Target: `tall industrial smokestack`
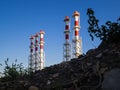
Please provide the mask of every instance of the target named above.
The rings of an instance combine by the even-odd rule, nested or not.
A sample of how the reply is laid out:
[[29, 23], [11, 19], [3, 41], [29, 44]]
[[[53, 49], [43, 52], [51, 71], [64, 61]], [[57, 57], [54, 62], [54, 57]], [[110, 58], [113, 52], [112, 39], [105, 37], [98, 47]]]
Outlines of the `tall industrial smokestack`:
[[34, 53], [35, 57], [35, 71], [39, 70], [40, 69], [39, 58], [38, 45], [39, 47], [38, 39], [39, 35], [38, 32], [35, 36], [35, 55]]
[[63, 49], [63, 56], [65, 61], [66, 61], [70, 60], [71, 56], [71, 52], [70, 45], [71, 47], [69, 40], [70, 29], [69, 31], [70, 27], [70, 20], [68, 16], [66, 16], [64, 20], [65, 24], [65, 28], [64, 32], [65, 36], [65, 41]]
[[40, 53], [39, 51], [40, 57], [40, 70], [44, 68], [45, 57], [44, 52], [44, 34], [45, 34], [43, 30], [41, 30], [39, 34], [40, 34]]
[[33, 51], [34, 47], [34, 44], [33, 39], [34, 41], [34, 36], [31, 36], [30, 39], [30, 51], [29, 62], [29, 66], [31, 73], [34, 69], [34, 62], [35, 64], [34, 59], [34, 51], [33, 53], [34, 49]]
[[81, 56], [82, 53], [82, 41], [79, 36], [80, 25], [79, 24], [80, 13], [77, 11], [75, 11], [73, 15], [74, 21], [74, 30], [73, 43], [73, 58], [78, 58], [80, 54]]

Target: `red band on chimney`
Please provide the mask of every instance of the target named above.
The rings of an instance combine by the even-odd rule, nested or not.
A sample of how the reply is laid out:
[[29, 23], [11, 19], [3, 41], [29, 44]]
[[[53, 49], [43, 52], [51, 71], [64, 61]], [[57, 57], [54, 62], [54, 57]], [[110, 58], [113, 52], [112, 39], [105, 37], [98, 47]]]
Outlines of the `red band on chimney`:
[[66, 25], [65, 28], [67, 30], [69, 30], [69, 25]]
[[36, 40], [35, 43], [38, 43], [38, 40]]
[[40, 49], [43, 49], [43, 45], [40, 45]]
[[33, 50], [32, 48], [30, 52], [31, 52], [32, 54]]
[[75, 36], [78, 36], [79, 35], [79, 31], [75, 31]]
[[80, 25], [79, 24], [79, 21], [75, 21], [74, 24], [76, 26]]
[[65, 35], [67, 36], [64, 38], [69, 39], [69, 35]]
[[44, 39], [42, 38], [40, 38], [40, 41], [44, 41]]
[[35, 51], [38, 51], [38, 47], [35, 47]]
[[33, 45], [33, 42], [31, 42], [31, 45]]

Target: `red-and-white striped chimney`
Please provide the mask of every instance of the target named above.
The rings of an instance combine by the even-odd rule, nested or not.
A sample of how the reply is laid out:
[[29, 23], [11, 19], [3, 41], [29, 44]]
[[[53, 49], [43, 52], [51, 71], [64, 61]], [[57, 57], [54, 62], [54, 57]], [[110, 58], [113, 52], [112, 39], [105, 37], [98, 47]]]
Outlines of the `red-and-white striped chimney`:
[[40, 34], [40, 54], [39, 52], [40, 56], [40, 70], [44, 68], [45, 57], [44, 50], [44, 34], [45, 34], [43, 30], [41, 30], [39, 34]]
[[38, 49], [39, 45], [38, 40], [39, 35], [40, 34], [36, 33], [35, 38], [35, 55], [34, 53], [35, 59], [35, 71], [39, 70], [39, 66], [40, 68], [39, 63], [39, 54]]
[[30, 50], [29, 63], [29, 67], [31, 71], [34, 69], [34, 36], [31, 36], [30, 39]]
[[42, 70], [44, 67], [45, 58], [44, 49], [44, 34], [45, 34], [43, 30], [41, 30], [39, 34], [37, 33], [33, 36], [30, 37], [30, 44], [31, 42], [30, 46], [30, 50], [29, 63], [29, 67], [32, 73], [33, 72], [38, 70]]
[[70, 47], [71, 46], [69, 41], [70, 33], [70, 29], [69, 31], [70, 27], [70, 20], [68, 16], [66, 16], [64, 20], [65, 24], [65, 28], [64, 32], [65, 36], [65, 41], [63, 49], [64, 51], [63, 52], [64, 60], [66, 61], [70, 60], [71, 56], [71, 52]]
[[82, 41], [81, 38], [79, 36], [80, 24], [78, 23], [80, 23], [79, 19], [80, 17], [80, 13], [77, 11], [75, 11], [73, 15], [74, 21], [74, 30], [73, 43], [73, 58], [78, 58], [78, 56], [82, 54], [82, 49], [81, 51], [82, 47], [81, 45]]

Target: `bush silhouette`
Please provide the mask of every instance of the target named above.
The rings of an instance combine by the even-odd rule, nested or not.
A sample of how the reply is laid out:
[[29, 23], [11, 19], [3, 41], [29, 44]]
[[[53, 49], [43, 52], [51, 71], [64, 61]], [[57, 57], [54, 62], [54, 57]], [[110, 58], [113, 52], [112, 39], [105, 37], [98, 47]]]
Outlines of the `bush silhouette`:
[[28, 74], [28, 70], [26, 68], [25, 70], [22, 63], [18, 64], [17, 65], [17, 61], [16, 59], [14, 63], [11, 64], [13, 65], [9, 65], [8, 62], [9, 61], [8, 58], [5, 62], [5, 64], [4, 69], [2, 75], [3, 73], [3, 79], [2, 77], [3, 81], [9, 81], [14, 80], [18, 78], [23, 77], [23, 76]]

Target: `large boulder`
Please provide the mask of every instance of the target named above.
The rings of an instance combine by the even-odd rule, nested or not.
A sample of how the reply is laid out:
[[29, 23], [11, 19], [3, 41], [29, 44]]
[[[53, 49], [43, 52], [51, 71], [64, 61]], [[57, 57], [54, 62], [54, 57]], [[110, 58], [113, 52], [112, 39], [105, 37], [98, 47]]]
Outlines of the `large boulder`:
[[102, 85], [102, 90], [120, 90], [120, 69], [116, 68], [117, 69], [113, 69], [105, 73], [104, 78]]

